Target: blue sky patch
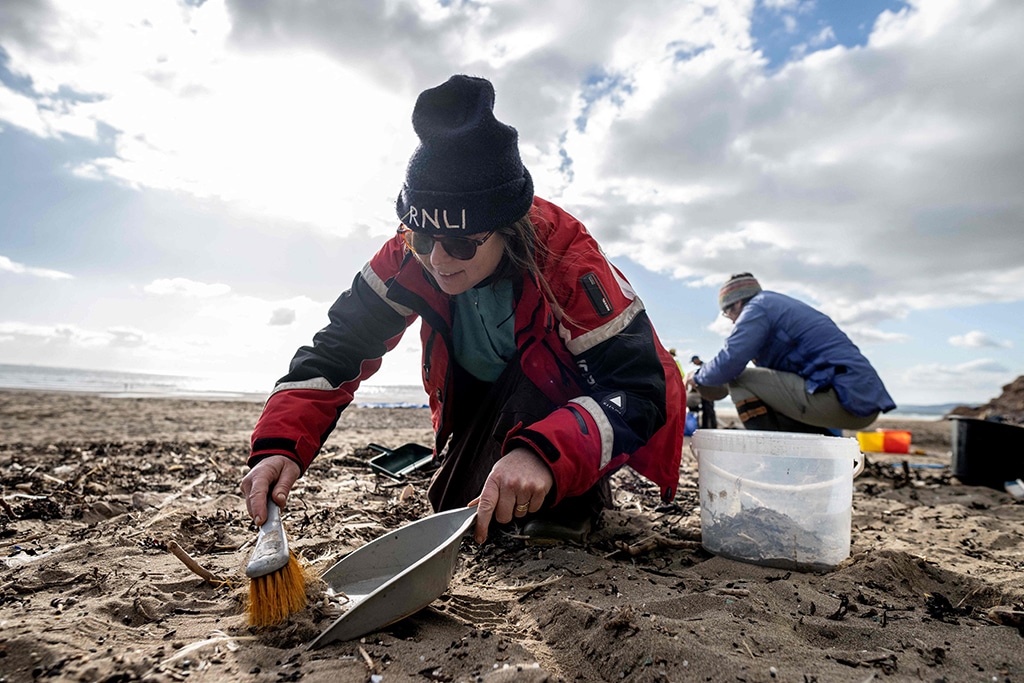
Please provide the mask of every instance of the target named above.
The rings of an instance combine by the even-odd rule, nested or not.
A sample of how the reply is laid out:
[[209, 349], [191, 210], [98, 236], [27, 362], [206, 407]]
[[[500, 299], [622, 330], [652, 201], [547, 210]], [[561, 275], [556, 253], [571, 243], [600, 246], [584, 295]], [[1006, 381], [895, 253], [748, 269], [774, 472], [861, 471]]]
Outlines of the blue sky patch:
[[11, 90], [22, 94], [33, 95], [33, 89], [32, 79], [28, 77], [18, 75], [10, 71], [9, 66], [10, 58], [7, 52], [0, 46], [0, 82]]
[[589, 74], [584, 81], [581, 93], [585, 103], [582, 111], [575, 121], [576, 127], [579, 132], [585, 132], [589, 111], [592, 104], [601, 99], [607, 97], [613, 102], [621, 105], [623, 101], [623, 94], [628, 95], [633, 93], [632, 85], [624, 76], [617, 74], [613, 74], [600, 70]]
[[907, 6], [906, 2], [897, 0], [757, 0], [752, 18], [751, 31], [755, 46], [768, 60], [770, 69], [774, 71], [790, 61], [798, 60], [810, 53], [840, 45], [851, 47], [865, 45], [877, 18], [884, 11], [898, 12]]
[[711, 45], [696, 45], [688, 41], [674, 41], [667, 46], [673, 54], [675, 62], [687, 61], [710, 49]]

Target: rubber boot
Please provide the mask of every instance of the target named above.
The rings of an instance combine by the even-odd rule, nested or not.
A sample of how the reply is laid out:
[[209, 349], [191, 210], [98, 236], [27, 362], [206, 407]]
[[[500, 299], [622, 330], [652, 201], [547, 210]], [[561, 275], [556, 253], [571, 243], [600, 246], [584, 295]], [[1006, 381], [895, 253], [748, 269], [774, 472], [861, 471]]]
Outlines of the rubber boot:
[[610, 486], [609, 476], [605, 476], [587, 492], [577, 497], [565, 499], [557, 506], [540, 510], [525, 522], [522, 532], [528, 539], [526, 545], [547, 545], [563, 541], [573, 541], [585, 545], [591, 531], [597, 524], [602, 510], [613, 506], [613, 498]]

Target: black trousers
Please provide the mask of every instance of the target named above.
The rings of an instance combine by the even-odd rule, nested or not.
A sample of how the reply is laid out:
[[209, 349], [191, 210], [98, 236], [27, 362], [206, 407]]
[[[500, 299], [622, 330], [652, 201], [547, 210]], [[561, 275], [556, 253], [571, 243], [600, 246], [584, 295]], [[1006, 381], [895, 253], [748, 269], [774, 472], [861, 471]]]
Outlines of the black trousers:
[[[434, 475], [428, 490], [428, 498], [435, 512], [464, 506], [480, 495], [484, 484], [494, 465], [502, 456], [501, 449], [506, 435], [519, 423], [528, 426], [550, 414], [557, 408], [523, 373], [517, 358], [513, 358], [495, 383], [484, 383], [455, 364], [454, 387], [452, 392], [454, 424], [452, 437], [441, 455], [441, 465]], [[551, 491], [539, 515], [549, 508], [550, 514], [586, 511], [594, 515], [613, 503], [607, 476], [583, 495], [565, 499], [557, 507], [550, 507], [556, 491]]]
[[717, 417], [715, 411], [714, 402], [706, 399], [702, 399], [700, 410], [701, 428], [708, 429], [717, 429]]

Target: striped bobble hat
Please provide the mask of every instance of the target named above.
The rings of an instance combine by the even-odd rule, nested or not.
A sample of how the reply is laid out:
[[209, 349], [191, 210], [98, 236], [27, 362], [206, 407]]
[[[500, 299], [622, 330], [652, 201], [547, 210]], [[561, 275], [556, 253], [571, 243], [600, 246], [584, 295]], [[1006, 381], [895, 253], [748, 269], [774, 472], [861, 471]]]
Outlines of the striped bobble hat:
[[761, 286], [751, 273], [747, 273], [733, 274], [720, 290], [718, 299], [720, 310], [724, 310], [736, 302], [742, 300], [751, 298], [762, 291]]

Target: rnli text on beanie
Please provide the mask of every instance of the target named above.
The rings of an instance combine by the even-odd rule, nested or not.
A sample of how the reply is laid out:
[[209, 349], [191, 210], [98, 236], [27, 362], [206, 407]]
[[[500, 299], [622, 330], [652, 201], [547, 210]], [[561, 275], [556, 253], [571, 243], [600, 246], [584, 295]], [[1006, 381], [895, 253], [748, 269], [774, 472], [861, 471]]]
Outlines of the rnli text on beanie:
[[752, 274], [748, 273], [741, 273], [733, 276], [721, 287], [719, 294], [719, 309], [723, 310], [738, 301], [750, 298], [761, 292], [762, 288]]
[[414, 108], [412, 122], [420, 141], [408, 164], [405, 181], [396, 202], [397, 216], [410, 229], [437, 235], [465, 235], [490, 231], [510, 224], [525, 216], [533, 203], [533, 182], [519, 155], [516, 129], [496, 120], [493, 113], [494, 93], [493, 84], [482, 78], [456, 74], [443, 84], [420, 93]]

